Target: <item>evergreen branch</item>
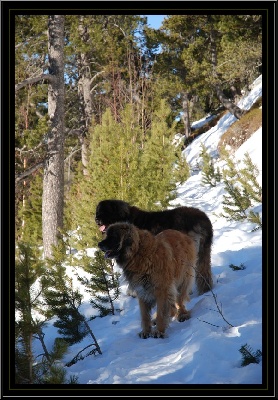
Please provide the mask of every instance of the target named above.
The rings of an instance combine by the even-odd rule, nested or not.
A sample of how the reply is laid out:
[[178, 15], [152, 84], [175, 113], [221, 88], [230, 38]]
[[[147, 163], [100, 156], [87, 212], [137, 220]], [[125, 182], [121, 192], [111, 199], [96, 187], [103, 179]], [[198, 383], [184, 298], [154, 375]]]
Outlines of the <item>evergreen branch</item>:
[[250, 364], [251, 363], [255, 363], [259, 364], [262, 353], [260, 350], [258, 350], [254, 353], [250, 346], [249, 346], [246, 344], [245, 343], [239, 350], [239, 351], [242, 355], [242, 360], [241, 364], [242, 366], [246, 366]]

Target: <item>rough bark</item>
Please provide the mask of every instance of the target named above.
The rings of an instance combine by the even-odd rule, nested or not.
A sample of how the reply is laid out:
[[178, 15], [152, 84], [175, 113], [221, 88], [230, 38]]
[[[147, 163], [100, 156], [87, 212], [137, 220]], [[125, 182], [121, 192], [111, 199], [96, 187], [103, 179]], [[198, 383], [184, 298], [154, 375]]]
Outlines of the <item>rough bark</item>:
[[[86, 168], [88, 164], [88, 143], [87, 139], [88, 135], [88, 131], [91, 121], [93, 110], [91, 94], [91, 74], [90, 61], [88, 55], [84, 52], [80, 54], [79, 61], [79, 79], [78, 90], [80, 101], [81, 106], [82, 104], [82, 111], [84, 124], [83, 129], [83, 133], [80, 137], [81, 145], [81, 151], [82, 163], [84, 167], [83, 170], [84, 175], [87, 175], [87, 171]], [[89, 35], [87, 31], [87, 28], [84, 24], [84, 16], [81, 15], [79, 18], [79, 34], [83, 42], [87, 43], [89, 39]]]
[[183, 96], [183, 100], [182, 104], [183, 112], [182, 118], [184, 125], [184, 129], [185, 137], [187, 138], [190, 136], [191, 132], [190, 122], [189, 113], [188, 97], [188, 93], [184, 93]]
[[42, 212], [43, 244], [44, 250], [44, 257], [52, 257], [52, 245], [57, 245], [60, 230], [63, 226], [64, 176], [64, 15], [50, 15], [48, 26], [48, 43], [49, 65], [49, 72], [53, 77], [50, 81], [48, 89], [48, 100], [49, 128], [47, 144], [48, 159], [45, 165], [43, 181]]

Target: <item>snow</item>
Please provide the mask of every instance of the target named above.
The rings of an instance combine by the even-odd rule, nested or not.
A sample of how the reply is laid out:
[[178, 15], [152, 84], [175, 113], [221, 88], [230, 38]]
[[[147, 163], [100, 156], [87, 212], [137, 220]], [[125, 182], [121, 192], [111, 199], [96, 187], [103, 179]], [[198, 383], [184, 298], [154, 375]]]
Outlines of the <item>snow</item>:
[[[153, 385], [174, 384], [178, 385], [189, 384], [262, 384], [262, 359], [258, 365], [254, 363], [241, 367], [242, 354], [238, 350], [247, 343], [254, 351], [262, 350], [262, 230], [251, 231], [255, 226], [248, 222], [228, 221], [224, 218], [218, 216], [222, 210], [223, 184], [213, 188], [201, 183], [201, 171], [193, 169], [200, 152], [200, 144], [204, 143], [211, 155], [217, 158], [217, 144], [225, 130], [236, 120], [229, 112], [218, 121], [217, 125], [196, 139], [185, 149], [183, 153], [194, 171], [189, 179], [177, 188], [178, 198], [171, 203], [172, 207], [179, 205], [193, 206], [205, 211], [212, 221], [214, 232], [214, 241], [212, 249], [212, 268], [214, 283], [213, 291], [198, 296], [194, 288], [188, 307], [192, 314], [191, 319], [182, 323], [172, 320], [165, 339], [149, 338], [145, 340], [139, 338], [140, 324], [140, 315], [137, 299], [126, 295], [127, 282], [121, 281], [121, 295], [115, 303], [116, 308], [122, 310], [115, 315], [91, 320], [89, 324], [102, 351], [102, 355], [90, 356], [67, 368], [68, 376], [73, 375], [77, 376], [79, 384], [92, 385], [144, 384]], [[254, 162], [262, 172], [262, 132], [260, 128], [234, 154], [236, 159], [241, 160], [247, 151]], [[237, 104], [248, 110], [254, 101], [262, 94], [261, 76], [254, 82], [252, 91]], [[93, 342], [88, 335], [81, 343], [73, 345], [63, 361], [68, 363], [81, 349]], [[45, 331], [46, 346], [51, 346], [59, 334], [50, 322]], [[82, 290], [84, 297], [82, 311], [87, 318], [96, 313], [89, 302], [89, 294]], [[246, 269], [232, 270], [231, 264], [238, 266], [243, 265]], [[258, 204], [253, 207], [262, 214], [262, 205]], [[36, 351], [41, 352], [40, 343], [34, 343]], [[75, 268], [69, 268], [69, 275], [75, 276]], [[79, 284], [76, 278], [74, 285]]]

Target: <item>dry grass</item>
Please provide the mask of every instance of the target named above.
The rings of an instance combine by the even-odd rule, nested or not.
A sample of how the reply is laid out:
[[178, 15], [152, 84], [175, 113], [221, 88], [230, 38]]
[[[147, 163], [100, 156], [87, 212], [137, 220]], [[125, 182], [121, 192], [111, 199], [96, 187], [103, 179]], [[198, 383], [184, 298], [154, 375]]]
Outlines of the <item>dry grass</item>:
[[221, 148], [226, 147], [227, 145], [231, 147], [233, 151], [237, 150], [250, 136], [262, 126], [262, 109], [260, 108], [262, 104], [262, 99], [260, 98], [253, 105], [241, 118], [232, 124], [229, 128], [222, 136], [219, 142], [218, 146], [218, 150], [221, 155]]
[[[260, 97], [252, 106], [241, 118], [241, 119], [234, 122], [229, 128], [222, 136], [219, 142], [218, 146], [218, 150], [221, 155], [221, 149], [226, 147], [228, 144], [232, 149], [233, 151], [237, 150], [254, 132], [262, 126], [262, 98]], [[185, 140], [184, 144], [184, 148], [190, 144], [195, 138], [206, 132], [210, 129], [217, 124], [217, 123], [229, 110], [225, 110], [220, 113], [212, 120], [206, 123], [199, 128], [194, 130], [190, 136]]]

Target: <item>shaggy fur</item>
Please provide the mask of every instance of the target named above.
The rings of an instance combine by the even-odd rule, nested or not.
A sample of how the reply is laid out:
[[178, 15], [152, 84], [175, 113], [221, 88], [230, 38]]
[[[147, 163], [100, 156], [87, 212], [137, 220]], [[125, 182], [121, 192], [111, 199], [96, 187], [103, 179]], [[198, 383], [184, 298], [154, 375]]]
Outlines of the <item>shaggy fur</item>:
[[[138, 334], [141, 338], [154, 337], [165, 337], [165, 331], [169, 323], [170, 317], [175, 316], [180, 322], [190, 318], [190, 313], [185, 306], [185, 302], [190, 300], [189, 294], [194, 283], [197, 255], [196, 242], [187, 235], [175, 230], [166, 230], [157, 235], [145, 230], [140, 230], [132, 224], [119, 222], [109, 226], [105, 239], [98, 243], [99, 248], [105, 253], [105, 257], [115, 259], [118, 265], [123, 269], [123, 273], [131, 288], [136, 291], [140, 307], [142, 331]], [[157, 305], [156, 318], [156, 325], [152, 332], [151, 309]]]
[[195, 240], [200, 240], [199, 245], [196, 279], [196, 284], [199, 294], [203, 294], [211, 289], [213, 284], [211, 268], [211, 249], [213, 237], [213, 230], [211, 222], [207, 215], [202, 211], [196, 208], [184, 206], [169, 210], [161, 211], [145, 211], [130, 205], [126, 202], [119, 200], [103, 200], [97, 205], [95, 219], [101, 231], [105, 232], [108, 226], [116, 222], [129, 222], [141, 229], [150, 230], [154, 235], [167, 229], [174, 229], [186, 233]]

